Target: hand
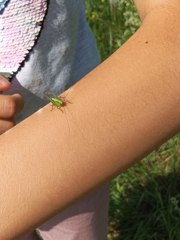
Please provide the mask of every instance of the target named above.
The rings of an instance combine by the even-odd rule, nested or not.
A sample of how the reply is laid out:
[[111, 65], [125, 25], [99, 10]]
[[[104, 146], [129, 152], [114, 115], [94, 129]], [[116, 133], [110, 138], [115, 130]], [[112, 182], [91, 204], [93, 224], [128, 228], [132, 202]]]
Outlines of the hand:
[[[22, 110], [23, 106], [24, 105], [22, 96], [19, 94], [15, 94], [11, 95], [0, 95], [0, 134], [4, 133], [6, 131], [15, 125], [14, 116], [15, 118], [16, 114]], [[0, 91], [4, 91], [9, 89], [11, 85], [5, 78], [0, 76]]]

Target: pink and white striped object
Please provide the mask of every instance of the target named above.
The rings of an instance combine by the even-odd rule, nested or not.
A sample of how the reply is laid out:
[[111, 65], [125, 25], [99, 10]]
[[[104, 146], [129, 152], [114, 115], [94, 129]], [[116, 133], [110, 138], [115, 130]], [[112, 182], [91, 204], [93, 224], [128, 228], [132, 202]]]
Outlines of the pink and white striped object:
[[41, 30], [43, 21], [46, 14], [47, 6], [47, 0], [10, 0], [5, 6], [0, 13], [0, 73], [7, 73], [11, 74], [15, 73], [23, 62], [25, 58], [34, 45], [38, 37]]

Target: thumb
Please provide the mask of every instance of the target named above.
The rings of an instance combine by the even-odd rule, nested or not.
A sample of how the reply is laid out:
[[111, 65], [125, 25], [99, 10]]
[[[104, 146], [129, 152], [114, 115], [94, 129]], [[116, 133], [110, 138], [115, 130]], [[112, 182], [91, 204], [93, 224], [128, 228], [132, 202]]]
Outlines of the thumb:
[[9, 81], [7, 81], [9, 80], [4, 77], [0, 75], [0, 91], [4, 91], [9, 89], [11, 85]]

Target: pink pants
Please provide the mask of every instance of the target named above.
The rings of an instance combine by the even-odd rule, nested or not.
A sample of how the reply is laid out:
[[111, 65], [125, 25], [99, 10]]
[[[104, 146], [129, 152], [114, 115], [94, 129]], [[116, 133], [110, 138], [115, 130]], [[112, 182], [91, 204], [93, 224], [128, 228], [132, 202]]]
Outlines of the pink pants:
[[[39, 233], [43, 240], [103, 240], [107, 239], [107, 230], [108, 208], [108, 185], [101, 186], [101, 188], [90, 194], [69, 208], [59, 214], [45, 223], [37, 229]], [[38, 240], [37, 236], [36, 236], [35, 232], [25, 236], [22, 240]]]

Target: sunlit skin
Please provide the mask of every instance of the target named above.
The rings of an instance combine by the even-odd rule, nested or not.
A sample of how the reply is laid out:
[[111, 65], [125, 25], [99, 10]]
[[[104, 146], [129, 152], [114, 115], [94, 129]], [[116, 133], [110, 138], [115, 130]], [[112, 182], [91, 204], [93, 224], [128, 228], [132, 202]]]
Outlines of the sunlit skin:
[[[78, 199], [131, 166], [180, 130], [180, 84], [179, 80], [180, 72], [179, 66], [180, 56], [180, 21], [179, 17], [180, 11], [180, 3], [176, 0], [171, 0], [175, 7], [165, 3], [170, 1], [163, 0], [143, 1], [136, 1], [143, 22], [142, 26], [121, 48], [98, 67], [73, 86], [74, 91], [67, 96], [74, 103], [69, 106], [67, 114], [59, 114], [60, 111], [49, 111], [49, 105], [43, 108], [41, 114], [34, 114], [18, 125], [6, 134], [2, 134], [0, 138], [0, 162], [1, 188], [0, 201], [1, 205], [0, 212], [0, 240], [17, 239], [24, 234], [31, 231]], [[62, 110], [68, 100], [55, 97], [55, 103], [51, 102], [53, 106]], [[158, 7], [151, 10], [148, 5], [163, 2], [163, 8]], [[146, 9], [141, 3], [148, 3]], [[70, 134], [67, 122], [69, 118]], [[81, 132], [75, 123], [81, 127]]]

